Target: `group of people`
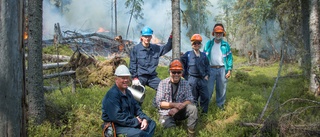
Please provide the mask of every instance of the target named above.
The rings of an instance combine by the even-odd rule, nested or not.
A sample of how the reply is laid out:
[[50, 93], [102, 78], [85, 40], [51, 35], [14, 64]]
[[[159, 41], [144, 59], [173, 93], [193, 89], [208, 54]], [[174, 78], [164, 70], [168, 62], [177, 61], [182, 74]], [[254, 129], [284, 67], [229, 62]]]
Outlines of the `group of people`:
[[192, 50], [185, 53], [178, 59], [174, 59], [170, 62], [169, 69], [169, 77], [162, 80], [158, 78], [156, 70], [159, 62], [159, 58], [169, 52], [172, 48], [172, 34], [165, 45], [159, 46], [149, 42], [152, 38], [153, 30], [147, 26], [141, 30], [140, 43], [132, 48], [130, 55], [130, 64], [128, 69], [125, 65], [118, 66], [115, 71], [115, 84], [107, 93], [103, 99], [102, 104], [102, 120], [105, 122], [113, 122], [116, 130], [116, 134], [124, 134], [129, 137], [153, 136], [156, 126], [155, 122], [143, 112], [139, 103], [134, 98], [128, 87], [132, 78], [132, 85], [137, 85], [148, 86], [157, 91], [154, 101], [155, 106], [158, 108], [159, 116], [159, 122], [164, 128], [168, 128], [176, 126], [176, 121], [187, 119], [188, 133], [189, 136], [194, 136], [198, 117], [198, 110], [205, 114], [208, 113], [209, 102], [213, 93], [214, 85], [216, 90], [216, 104], [223, 111], [226, 97], [226, 92], [227, 80], [231, 75], [233, 63], [232, 55], [230, 45], [222, 39], [226, 34], [222, 24], [216, 24], [213, 29], [212, 35], [215, 37], [205, 44], [203, 52], [199, 51], [202, 45], [202, 38], [200, 34], [195, 34], [190, 38]]

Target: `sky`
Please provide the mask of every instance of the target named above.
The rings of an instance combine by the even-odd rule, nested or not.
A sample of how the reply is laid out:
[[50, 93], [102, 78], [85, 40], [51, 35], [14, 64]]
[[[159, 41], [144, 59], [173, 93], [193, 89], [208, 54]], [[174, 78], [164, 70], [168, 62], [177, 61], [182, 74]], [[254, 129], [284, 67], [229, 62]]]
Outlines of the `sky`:
[[[62, 31], [70, 30], [71, 31], [75, 31], [81, 33], [93, 33], [99, 30], [104, 30], [108, 34], [112, 34], [111, 32], [114, 27], [114, 20], [112, 20], [112, 16], [114, 16], [111, 9], [113, 0], [71, 0], [71, 3], [63, 10], [63, 14], [61, 14], [60, 9], [54, 6], [54, 0], [43, 0], [43, 39], [53, 39], [54, 25], [55, 23], [59, 23]], [[126, 38], [126, 31], [129, 21], [130, 16], [128, 12], [130, 10], [125, 8], [124, 4], [125, 0], [117, 0], [117, 26], [118, 30], [117, 34], [122, 35], [123, 39], [128, 39], [139, 43], [140, 31], [143, 26], [148, 26], [153, 29], [154, 33], [154, 39], [158, 38], [163, 41], [166, 42], [172, 29], [171, 10], [171, 0], [145, 0], [143, 8], [144, 19], [137, 21], [132, 19], [129, 32], [128, 37]], [[181, 42], [182, 44], [181, 49], [183, 52], [191, 49], [189, 39], [185, 36], [187, 29], [182, 25], [181, 32]], [[213, 22], [214, 13], [208, 22], [209, 29], [216, 23]], [[208, 7], [209, 10], [215, 13], [220, 10], [216, 6]], [[212, 5], [216, 5], [218, 0], [210, 0]], [[210, 38], [206, 38], [202, 35], [205, 42]], [[184, 9], [183, 5], [181, 5], [181, 9]]]

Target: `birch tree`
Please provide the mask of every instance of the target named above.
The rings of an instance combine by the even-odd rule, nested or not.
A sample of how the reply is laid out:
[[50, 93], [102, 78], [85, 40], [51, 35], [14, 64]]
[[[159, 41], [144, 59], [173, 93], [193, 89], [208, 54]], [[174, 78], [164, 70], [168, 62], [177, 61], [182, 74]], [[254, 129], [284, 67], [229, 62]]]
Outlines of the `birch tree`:
[[320, 53], [319, 48], [320, 44], [319, 33], [319, 15], [318, 8], [319, 10], [318, 4], [318, 0], [311, 0], [310, 11], [310, 22], [309, 20], [310, 26], [310, 38], [311, 56], [311, 66], [310, 85], [310, 90], [316, 94], [314, 95], [320, 95], [319, 86], [320, 74], [319, 70], [320, 58]]

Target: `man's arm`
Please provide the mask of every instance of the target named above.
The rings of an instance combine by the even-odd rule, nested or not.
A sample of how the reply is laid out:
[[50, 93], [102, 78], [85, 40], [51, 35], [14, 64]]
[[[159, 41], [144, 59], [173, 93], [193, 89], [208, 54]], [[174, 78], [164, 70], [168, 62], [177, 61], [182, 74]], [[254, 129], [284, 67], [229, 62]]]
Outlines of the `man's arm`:
[[159, 56], [162, 56], [169, 52], [172, 48], [172, 38], [169, 38], [167, 42], [164, 46], [160, 46], [160, 52]]
[[120, 125], [123, 126], [135, 127], [139, 125], [139, 123], [138, 119], [134, 116], [127, 113], [124, 113], [121, 109], [120, 96], [118, 96], [118, 94], [113, 93], [115, 94], [111, 94], [105, 101], [103, 106], [106, 111], [107, 114], [111, 121]]
[[188, 100], [186, 101], [185, 101], [182, 103], [168, 102], [162, 101], [164, 102], [160, 102], [160, 108], [166, 109], [177, 108], [178, 110], [183, 109], [186, 105], [192, 103]]
[[227, 58], [226, 56], [227, 60], [227, 68], [228, 66], [227, 70], [231, 72], [233, 68], [233, 58], [231, 49], [229, 44], [227, 42]]

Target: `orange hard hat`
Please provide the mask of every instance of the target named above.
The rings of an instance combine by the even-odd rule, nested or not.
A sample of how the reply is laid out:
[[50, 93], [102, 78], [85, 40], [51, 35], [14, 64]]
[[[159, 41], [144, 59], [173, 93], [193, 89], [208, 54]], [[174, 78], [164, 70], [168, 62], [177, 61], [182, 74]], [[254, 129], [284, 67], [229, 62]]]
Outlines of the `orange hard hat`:
[[183, 67], [181, 62], [177, 59], [175, 60], [173, 60], [170, 64], [169, 69], [172, 70], [183, 70]]
[[219, 25], [220, 26], [216, 26], [214, 29], [214, 32], [224, 32], [224, 28], [223, 27]]
[[194, 34], [191, 38], [190, 40], [193, 41], [198, 41], [202, 42], [202, 38], [200, 34]]

